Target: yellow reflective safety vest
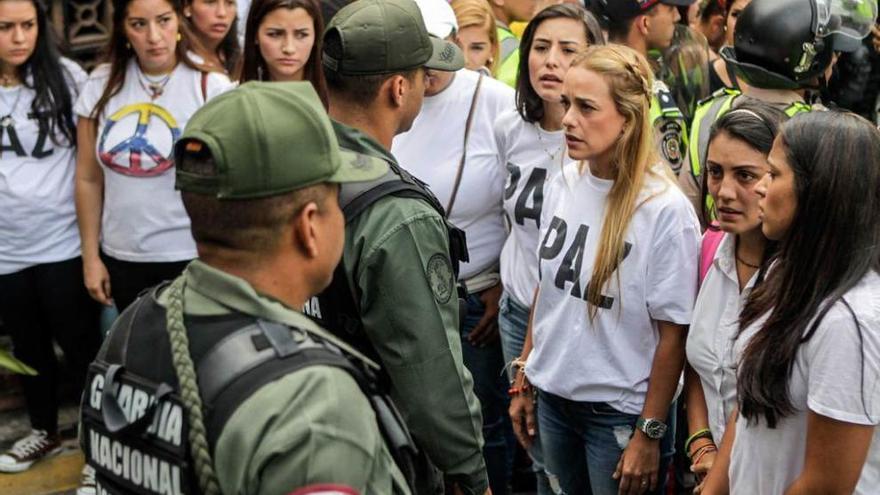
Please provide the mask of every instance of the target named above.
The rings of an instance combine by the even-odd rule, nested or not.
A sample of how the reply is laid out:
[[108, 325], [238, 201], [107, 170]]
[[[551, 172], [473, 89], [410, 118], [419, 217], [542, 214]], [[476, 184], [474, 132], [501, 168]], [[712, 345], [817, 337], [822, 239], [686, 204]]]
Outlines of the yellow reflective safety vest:
[[499, 43], [499, 60], [495, 72], [495, 78], [513, 88], [515, 88], [519, 62], [519, 40], [509, 29], [499, 26], [497, 29], [497, 35]]

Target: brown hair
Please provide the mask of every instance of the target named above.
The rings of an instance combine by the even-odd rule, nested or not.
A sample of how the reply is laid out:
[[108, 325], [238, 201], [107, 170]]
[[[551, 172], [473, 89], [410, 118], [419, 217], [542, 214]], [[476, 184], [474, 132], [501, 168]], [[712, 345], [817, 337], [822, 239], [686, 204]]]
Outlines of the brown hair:
[[[97, 120], [111, 98], [119, 92], [124, 84], [128, 62], [137, 55], [131, 48], [125, 33], [124, 23], [128, 12], [128, 6], [133, 0], [113, 0], [112, 32], [106, 47], [105, 62], [110, 63], [110, 74], [106, 85], [89, 118]], [[190, 49], [189, 34], [185, 24], [180, 20], [183, 19], [180, 0], [165, 0], [172, 8], [177, 19], [181, 35], [175, 46], [175, 55], [178, 63], [182, 63], [195, 70], [200, 70], [187, 54]]]
[[270, 13], [278, 9], [285, 8], [291, 10], [298, 8], [303, 8], [312, 19], [315, 35], [315, 40], [307, 61], [304, 67], [304, 79], [310, 81], [320, 98], [325, 108], [329, 108], [328, 101], [327, 83], [322, 68], [322, 37], [324, 29], [324, 23], [319, 4], [316, 0], [257, 0], [252, 3], [246, 23], [244, 49], [238, 73], [238, 78], [241, 84], [253, 80], [263, 80], [264, 74], [268, 74], [268, 69], [257, 44], [258, 29], [264, 18]]
[[[220, 43], [217, 49], [217, 55], [219, 55], [224, 67], [226, 73], [232, 76], [239, 63], [242, 51], [238, 39], [238, 19], [236, 15], [226, 35]], [[195, 26], [190, 18], [183, 16], [182, 19], [188, 31], [194, 34], [196, 30]], [[193, 4], [195, 0], [183, 0], [183, 6], [189, 6]], [[197, 37], [193, 35], [193, 45], [197, 41]]]

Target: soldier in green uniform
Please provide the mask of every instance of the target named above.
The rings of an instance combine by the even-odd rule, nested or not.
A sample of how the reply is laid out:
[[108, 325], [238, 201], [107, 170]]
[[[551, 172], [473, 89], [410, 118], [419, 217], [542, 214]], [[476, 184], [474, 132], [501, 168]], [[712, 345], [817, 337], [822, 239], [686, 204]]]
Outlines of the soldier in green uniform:
[[462, 232], [447, 224], [442, 207], [424, 185], [400, 167], [390, 152], [393, 136], [408, 130], [421, 108], [425, 87], [425, 68], [443, 71], [456, 71], [464, 66], [463, 53], [452, 43], [428, 36], [418, 6], [411, 0], [358, 0], [340, 10], [328, 24], [323, 40], [323, 60], [330, 96], [330, 115], [341, 147], [384, 161], [391, 168], [387, 175], [372, 183], [344, 185], [339, 199], [346, 217], [346, 236], [343, 258], [329, 289], [308, 303], [307, 312], [380, 363], [392, 398], [400, 409], [422, 457], [417, 467], [417, 493], [427, 495], [443, 491], [442, 477], [466, 494], [483, 494], [489, 484], [483, 459], [480, 406], [474, 394], [472, 378], [463, 365], [459, 329], [459, 303], [456, 285], [458, 261], [467, 255]]
[[[602, 0], [604, 19], [607, 25], [609, 41], [628, 46], [650, 59], [649, 50], [663, 50], [669, 47], [673, 40], [676, 22], [680, 19], [677, 7], [691, 5], [696, 0]], [[684, 116], [678, 107], [670, 90], [659, 78], [655, 78], [650, 109], [650, 118], [654, 126], [657, 145], [660, 156], [670, 167], [674, 173], [678, 173], [684, 161], [683, 157], [686, 149], [687, 128]]]
[[175, 148], [177, 179], [200, 255], [179, 277], [144, 294], [119, 317], [91, 369], [82, 407], [82, 441], [88, 463], [97, 470], [98, 493], [181, 494], [283, 494], [314, 485], [337, 487], [337, 493], [410, 494], [409, 482], [398, 467], [408, 436], [387, 398], [375, 393], [375, 364], [297, 311], [308, 297], [326, 287], [342, 253], [344, 229], [338, 201], [339, 184], [374, 179], [388, 171], [384, 161], [340, 149], [319, 98], [309, 83], [251, 83], [214, 98], [194, 115]]
[[703, 180], [710, 130], [715, 121], [748, 97], [757, 99], [777, 107], [789, 116], [813, 110], [810, 94], [824, 87], [836, 58], [835, 53], [854, 51], [860, 44], [860, 40], [869, 34], [877, 15], [877, 0], [755, 0], [740, 13], [734, 36], [734, 46], [721, 48], [721, 57], [736, 69], [737, 75], [748, 83], [740, 90], [723, 88], [699, 103], [692, 122], [686, 164], [679, 173], [679, 183], [701, 216], [701, 221], [705, 224], [712, 220], [712, 200], [703, 186]]

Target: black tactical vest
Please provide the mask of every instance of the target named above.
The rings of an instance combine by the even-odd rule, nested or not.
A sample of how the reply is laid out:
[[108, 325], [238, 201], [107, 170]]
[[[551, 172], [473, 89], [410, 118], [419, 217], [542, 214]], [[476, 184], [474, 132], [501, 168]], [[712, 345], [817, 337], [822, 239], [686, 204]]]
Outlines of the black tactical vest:
[[[460, 262], [469, 262], [465, 233], [447, 221], [444, 208], [424, 183], [392, 162], [388, 162], [389, 170], [384, 176], [374, 181], [362, 183], [347, 183], [342, 186], [339, 200], [347, 224], [355, 219], [377, 201], [387, 196], [422, 199], [444, 219], [448, 234], [450, 259], [454, 277], [458, 278]], [[358, 304], [359, 296], [350, 285], [342, 261], [336, 269], [330, 286], [308, 304], [304, 312], [344, 341], [373, 360], [382, 363], [380, 358], [364, 332]], [[460, 307], [464, 301], [463, 287], [459, 287]], [[460, 316], [464, 317], [465, 311], [460, 311]], [[382, 380], [387, 380], [383, 373]]]
[[[120, 316], [89, 370], [81, 411], [81, 442], [87, 463], [95, 469], [99, 494], [183, 495], [200, 493], [189, 450], [187, 414], [179, 395], [165, 323], [165, 309], [156, 302], [161, 286], [146, 293]], [[262, 386], [304, 367], [316, 365], [334, 366], [344, 370], [353, 377], [370, 402], [389, 450], [412, 487], [412, 459], [416, 453], [410, 436], [400, 416], [388, 397], [378, 392], [375, 374], [363, 362], [310, 332], [240, 314], [215, 316], [187, 316], [185, 320], [202, 399], [209, 446], [212, 453], [225, 424], [241, 403]]]

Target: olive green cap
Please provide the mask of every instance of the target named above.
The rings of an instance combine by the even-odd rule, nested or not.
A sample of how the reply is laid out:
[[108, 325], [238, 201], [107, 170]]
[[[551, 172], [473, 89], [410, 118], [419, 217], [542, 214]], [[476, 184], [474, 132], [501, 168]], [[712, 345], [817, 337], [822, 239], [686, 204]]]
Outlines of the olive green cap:
[[317, 94], [309, 82], [249, 82], [210, 100], [192, 116], [173, 151], [177, 164], [187, 154], [198, 154], [208, 150], [216, 168], [210, 175], [204, 175], [176, 168], [176, 188], [182, 191], [211, 195], [221, 199], [247, 199], [271, 196], [326, 182], [336, 183], [369, 181], [381, 177], [388, 169], [388, 164], [380, 159], [340, 149], [329, 119]]
[[323, 65], [329, 70], [342, 75], [377, 75], [415, 69], [421, 67], [444, 71], [456, 71], [464, 67], [464, 57], [460, 49], [453, 43], [429, 36], [418, 5], [412, 0], [356, 0], [340, 10], [331, 20], [324, 34]]

